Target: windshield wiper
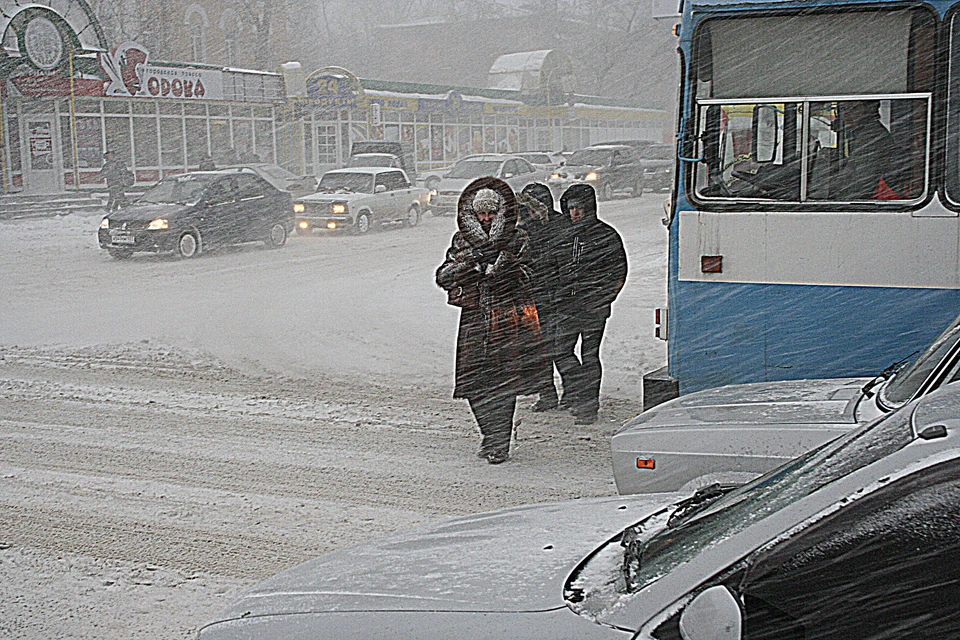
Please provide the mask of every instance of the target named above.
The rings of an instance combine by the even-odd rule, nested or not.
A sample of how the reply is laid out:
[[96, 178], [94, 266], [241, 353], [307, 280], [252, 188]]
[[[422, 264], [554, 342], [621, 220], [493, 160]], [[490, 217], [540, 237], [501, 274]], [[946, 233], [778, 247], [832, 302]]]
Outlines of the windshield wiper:
[[903, 359], [893, 363], [887, 367], [868, 383], [861, 388], [861, 392], [867, 398], [872, 397], [875, 393], [872, 389], [879, 383], [889, 379], [895, 375], [913, 356], [919, 353], [919, 349], [913, 352]]
[[715, 483], [698, 489], [694, 495], [676, 504], [676, 508], [671, 515], [667, 523], [667, 528], [674, 528], [694, 515], [702, 511], [717, 500], [740, 486], [735, 484], [727, 484]]

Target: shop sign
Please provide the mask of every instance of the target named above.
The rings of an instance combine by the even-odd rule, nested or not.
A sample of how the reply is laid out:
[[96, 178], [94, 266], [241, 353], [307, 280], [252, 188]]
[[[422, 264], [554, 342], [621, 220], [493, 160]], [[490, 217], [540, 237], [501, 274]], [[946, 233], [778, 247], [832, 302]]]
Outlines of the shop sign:
[[218, 70], [198, 69], [183, 67], [172, 67], [149, 65], [149, 51], [141, 44], [134, 42], [126, 42], [118, 46], [110, 53], [100, 54], [100, 65], [109, 80], [104, 95], [113, 96], [165, 98], [182, 99], [205, 99], [220, 100], [224, 99], [222, 71]]
[[190, 99], [224, 100], [222, 71], [214, 70], [205, 70], [182, 68], [158, 67], [146, 65], [140, 65], [139, 74], [142, 80], [142, 86], [136, 95], [142, 97]]
[[356, 77], [348, 71], [335, 67], [330, 67], [313, 72], [306, 80], [307, 104], [319, 107], [344, 107], [353, 108], [362, 104], [364, 98], [363, 89]]
[[490, 103], [485, 103], [486, 107], [484, 113], [489, 114], [516, 115], [520, 113], [520, 105], [510, 105]]

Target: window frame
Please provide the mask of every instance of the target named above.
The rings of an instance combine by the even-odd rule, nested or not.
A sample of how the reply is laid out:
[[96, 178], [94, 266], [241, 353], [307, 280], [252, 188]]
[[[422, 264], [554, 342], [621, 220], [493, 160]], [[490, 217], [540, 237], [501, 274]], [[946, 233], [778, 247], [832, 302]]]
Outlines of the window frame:
[[[850, 210], [900, 210], [917, 208], [929, 201], [936, 189], [932, 187], [934, 92], [906, 92], [891, 94], [845, 94], [821, 96], [814, 96], [727, 98], [693, 98], [694, 113], [689, 123], [692, 127], [695, 149], [698, 154], [702, 153], [702, 142], [700, 138], [702, 115], [709, 106], [759, 105], [770, 104], [795, 104], [800, 106], [802, 115], [800, 138], [797, 144], [801, 164], [799, 200], [781, 200], [741, 196], [719, 197], [705, 196], [698, 191], [697, 182], [703, 168], [703, 158], [698, 158], [699, 162], [691, 163], [689, 195], [694, 202], [715, 207], [749, 207], [767, 210], [774, 209], [826, 209], [835, 210], [839, 207]], [[921, 194], [913, 198], [901, 200], [810, 200], [807, 196], [809, 176], [810, 103], [815, 103], [884, 100], [926, 100], [926, 108], [923, 187]]]

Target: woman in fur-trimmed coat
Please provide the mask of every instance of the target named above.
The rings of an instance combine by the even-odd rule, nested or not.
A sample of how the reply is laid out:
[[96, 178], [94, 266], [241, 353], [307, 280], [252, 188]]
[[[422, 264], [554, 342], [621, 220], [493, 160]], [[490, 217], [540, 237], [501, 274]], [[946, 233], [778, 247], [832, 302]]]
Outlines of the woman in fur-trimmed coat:
[[482, 435], [480, 455], [495, 465], [508, 459], [517, 395], [535, 394], [547, 367], [536, 309], [529, 291], [530, 275], [527, 234], [517, 227], [517, 202], [509, 184], [494, 178], [481, 178], [468, 185], [459, 199], [457, 220], [459, 228], [436, 275], [437, 284], [448, 292], [448, 302], [461, 308], [456, 354], [456, 378], [454, 397], [468, 399]]

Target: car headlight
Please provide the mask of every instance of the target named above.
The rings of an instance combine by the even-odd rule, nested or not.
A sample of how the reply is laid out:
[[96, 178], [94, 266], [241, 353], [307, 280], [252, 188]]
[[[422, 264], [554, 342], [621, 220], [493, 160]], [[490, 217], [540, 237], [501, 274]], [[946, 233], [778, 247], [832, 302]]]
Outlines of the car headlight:
[[294, 203], [293, 206], [293, 211], [298, 214], [304, 212], [305, 208], [304, 204], [300, 203]]
[[555, 173], [551, 174], [549, 179], [552, 180], [559, 180], [561, 179], [561, 175], [558, 173]]
[[99, 226], [100, 229], [109, 229], [109, 218], [104, 217], [101, 221], [101, 222]]
[[168, 229], [168, 220], [161, 218], [157, 218], [150, 222], [147, 228], [149, 230], [163, 230]]
[[587, 173], [585, 177], [586, 181], [596, 181], [598, 178], [598, 174], [594, 171], [590, 171], [592, 172]]
[[342, 214], [346, 212], [346, 205], [341, 203], [337, 203], [332, 205], [332, 213], [337, 214]]
[[298, 223], [298, 228], [302, 230], [307, 230], [310, 228], [310, 224], [306, 221], [302, 220]]

